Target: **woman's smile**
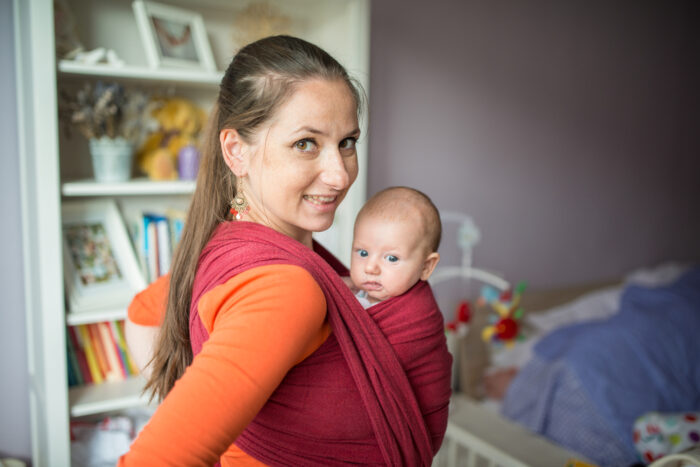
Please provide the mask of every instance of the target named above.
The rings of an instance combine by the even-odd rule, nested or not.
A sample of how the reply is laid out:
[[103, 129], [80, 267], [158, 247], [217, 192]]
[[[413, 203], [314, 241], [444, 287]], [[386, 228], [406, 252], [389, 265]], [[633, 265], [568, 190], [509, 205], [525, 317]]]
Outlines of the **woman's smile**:
[[334, 195], [304, 195], [303, 199], [313, 206], [315, 209], [323, 211], [335, 210], [337, 206], [337, 202], [338, 196]]

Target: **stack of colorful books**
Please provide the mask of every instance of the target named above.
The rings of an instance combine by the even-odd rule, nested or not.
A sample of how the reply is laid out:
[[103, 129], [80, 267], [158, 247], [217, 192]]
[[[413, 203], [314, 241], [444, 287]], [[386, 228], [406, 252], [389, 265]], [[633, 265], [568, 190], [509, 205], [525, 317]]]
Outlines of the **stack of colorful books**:
[[142, 215], [139, 221], [132, 226], [133, 242], [146, 280], [150, 283], [169, 271], [173, 252], [180, 239], [184, 225], [185, 214], [183, 211], [169, 210], [162, 214], [149, 212]]
[[67, 340], [68, 374], [69, 386], [76, 386], [88, 384], [99, 384], [105, 382], [121, 381], [131, 376], [138, 374], [138, 369], [126, 345], [124, 330], [124, 321], [112, 321], [71, 326], [67, 326]]

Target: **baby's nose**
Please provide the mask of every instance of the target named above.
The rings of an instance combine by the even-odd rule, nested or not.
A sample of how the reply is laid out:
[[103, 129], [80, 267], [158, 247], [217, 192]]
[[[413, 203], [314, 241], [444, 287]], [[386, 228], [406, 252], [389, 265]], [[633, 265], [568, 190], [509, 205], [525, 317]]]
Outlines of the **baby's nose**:
[[379, 267], [377, 263], [374, 259], [369, 259], [365, 264], [365, 271], [367, 274], [371, 274], [375, 275], [379, 273]]

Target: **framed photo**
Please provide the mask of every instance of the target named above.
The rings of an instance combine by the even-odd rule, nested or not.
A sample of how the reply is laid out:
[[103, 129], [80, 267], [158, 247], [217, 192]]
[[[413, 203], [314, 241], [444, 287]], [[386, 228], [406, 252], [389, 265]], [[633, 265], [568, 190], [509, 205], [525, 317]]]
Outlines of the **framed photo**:
[[146, 287], [146, 282], [136, 260], [129, 237], [115, 202], [110, 200], [85, 200], [62, 203], [62, 225], [64, 276], [69, 311], [75, 313], [105, 309], [126, 307], [136, 293]]
[[181, 67], [199, 69], [210, 71], [216, 71], [216, 67], [209, 44], [202, 16], [192, 11], [149, 1], [141, 0], [135, 0], [132, 5], [149, 64], [153, 68]]

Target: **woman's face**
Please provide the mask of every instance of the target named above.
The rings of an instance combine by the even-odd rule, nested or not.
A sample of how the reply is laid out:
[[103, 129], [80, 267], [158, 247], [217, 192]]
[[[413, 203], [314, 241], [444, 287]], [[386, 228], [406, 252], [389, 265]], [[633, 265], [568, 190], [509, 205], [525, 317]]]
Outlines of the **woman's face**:
[[244, 219], [262, 223], [307, 245], [311, 246], [311, 232], [327, 230], [333, 222], [335, 211], [357, 176], [358, 166], [355, 144], [360, 133], [357, 119], [356, 104], [346, 82], [315, 79], [301, 83], [287, 101], [278, 110], [271, 120], [256, 133], [249, 144], [242, 144], [243, 193], [250, 205], [250, 210]]

